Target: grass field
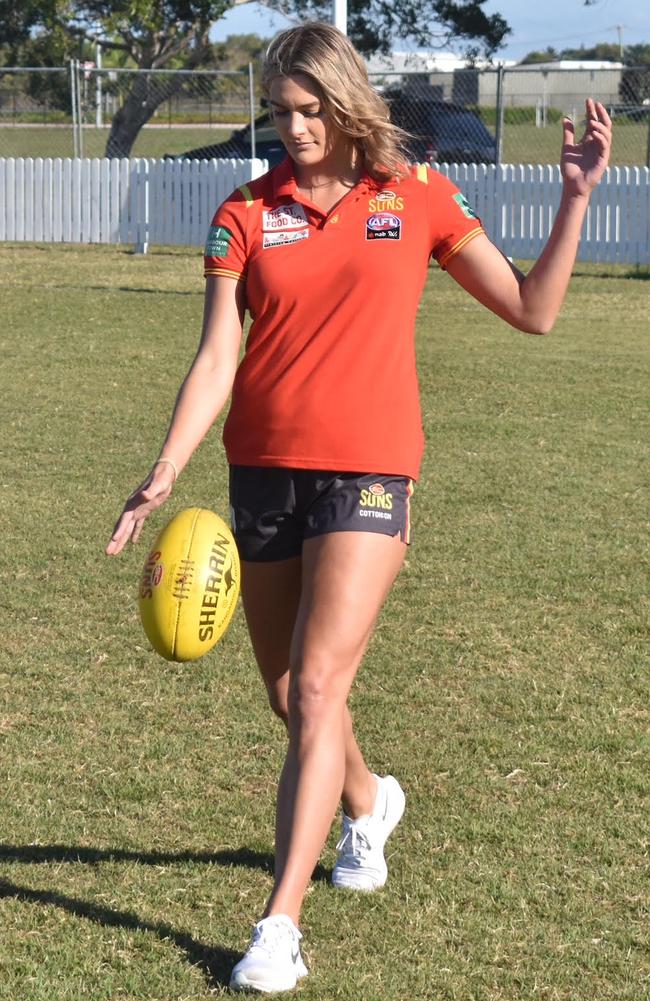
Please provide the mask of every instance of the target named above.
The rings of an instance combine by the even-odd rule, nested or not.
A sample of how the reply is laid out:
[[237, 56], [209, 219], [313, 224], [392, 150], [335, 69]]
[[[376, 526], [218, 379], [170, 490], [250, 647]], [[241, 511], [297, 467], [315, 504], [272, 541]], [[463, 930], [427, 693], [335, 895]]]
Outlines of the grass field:
[[[561, 319], [546, 339], [514, 333], [458, 291], [446, 274], [432, 270], [420, 312], [418, 346], [428, 450], [414, 505], [414, 542], [354, 688], [353, 705], [359, 736], [374, 769], [394, 771], [408, 792], [406, 817], [389, 844], [390, 883], [379, 895], [345, 897], [326, 884], [335, 837], [330, 840], [304, 910], [305, 953], [313, 972], [299, 991], [303, 999], [366, 1001], [637, 1001], [650, 995], [648, 908], [648, 701], [647, 504], [648, 412], [648, 272], [579, 265]], [[172, 512], [197, 503], [226, 512], [226, 478], [218, 428], [199, 449], [141, 546], [110, 562], [102, 551], [123, 499], [157, 453], [177, 387], [194, 351], [203, 295], [199, 253], [158, 250], [145, 258], [121, 249], [2, 245], [1, 397], [4, 420], [1, 478], [3, 641], [0, 650], [0, 916], [0, 1000], [5, 1001], [195, 1001], [228, 994], [224, 985], [271, 883], [274, 784], [283, 755], [284, 733], [266, 709], [241, 614], [213, 654], [193, 665], [168, 665], [147, 649], [134, 597], [146, 545]]]
[[[504, 129], [503, 160], [507, 163], [558, 163], [562, 136], [560, 124], [554, 123], [539, 129], [533, 123], [507, 124]], [[48, 128], [0, 126], [0, 157], [72, 157], [74, 146], [72, 129], [67, 127]], [[230, 131], [216, 128], [166, 128], [142, 129], [133, 149], [133, 156], [157, 158], [167, 154], [174, 155], [198, 147], [221, 141], [229, 137]], [[647, 163], [648, 127], [645, 123], [616, 123], [611, 159], [612, 165], [642, 165]], [[84, 157], [104, 157], [107, 130], [85, 129], [84, 134]]]
[[[42, 128], [36, 127], [25, 128], [4, 126], [0, 128], [0, 157], [72, 157], [74, 152], [73, 131], [71, 127]], [[132, 149], [132, 155], [136, 157], [161, 158], [166, 155], [174, 155], [202, 146], [220, 142], [231, 136], [231, 130], [213, 127], [199, 127], [165, 128], [142, 129]], [[103, 157], [105, 153], [108, 129], [85, 129], [83, 135], [84, 157]]]

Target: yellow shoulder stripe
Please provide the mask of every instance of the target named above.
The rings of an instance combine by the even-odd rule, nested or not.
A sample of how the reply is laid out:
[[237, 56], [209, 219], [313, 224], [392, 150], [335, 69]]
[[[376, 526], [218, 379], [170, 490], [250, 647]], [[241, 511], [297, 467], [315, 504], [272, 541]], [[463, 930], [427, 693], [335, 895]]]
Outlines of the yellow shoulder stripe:
[[225, 268], [205, 268], [204, 273], [205, 276], [211, 275], [231, 278], [237, 281], [241, 280], [244, 276], [242, 272], [237, 271]]
[[423, 163], [416, 164], [416, 179], [425, 184], [428, 184], [428, 168], [427, 164]]
[[438, 260], [438, 263], [441, 268], [445, 268], [446, 264], [473, 239], [477, 236], [486, 233], [481, 225], [467, 233], [453, 246]]
[[246, 202], [247, 207], [250, 207], [253, 203], [254, 200], [250, 189], [247, 184], [242, 184], [238, 189], [242, 194]]

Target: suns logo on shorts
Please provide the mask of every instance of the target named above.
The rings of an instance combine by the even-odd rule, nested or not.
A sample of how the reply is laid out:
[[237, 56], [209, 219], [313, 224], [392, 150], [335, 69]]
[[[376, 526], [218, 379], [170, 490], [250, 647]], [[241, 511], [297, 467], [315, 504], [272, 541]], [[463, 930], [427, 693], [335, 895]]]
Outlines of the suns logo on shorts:
[[360, 496], [359, 505], [361, 509], [371, 508], [390, 512], [393, 508], [393, 497], [392, 493], [388, 493], [380, 482], [372, 483], [367, 489], [361, 489]]

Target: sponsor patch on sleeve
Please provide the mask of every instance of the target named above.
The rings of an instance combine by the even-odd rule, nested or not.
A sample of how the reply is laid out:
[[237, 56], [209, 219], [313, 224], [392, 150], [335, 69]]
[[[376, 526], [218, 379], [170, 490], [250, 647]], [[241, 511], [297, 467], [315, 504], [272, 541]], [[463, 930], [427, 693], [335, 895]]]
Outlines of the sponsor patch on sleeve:
[[469, 218], [478, 218], [478, 217], [463, 194], [459, 192], [453, 196], [453, 198], [465, 216]]
[[222, 226], [211, 226], [208, 233], [205, 246], [205, 256], [223, 257], [227, 256], [231, 239], [233, 234], [226, 228]]

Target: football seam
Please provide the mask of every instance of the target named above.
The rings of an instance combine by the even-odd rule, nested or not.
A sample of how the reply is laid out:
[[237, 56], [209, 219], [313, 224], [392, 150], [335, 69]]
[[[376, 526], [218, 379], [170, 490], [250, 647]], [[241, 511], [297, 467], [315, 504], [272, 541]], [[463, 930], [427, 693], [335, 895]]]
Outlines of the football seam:
[[[172, 653], [175, 660], [177, 656], [177, 645], [178, 635], [182, 605], [182, 600], [178, 600], [177, 603], [175, 624], [173, 634]], [[185, 559], [189, 560], [197, 524], [201, 514], [202, 508], [196, 508], [193, 522], [191, 526], [189, 536]]]

